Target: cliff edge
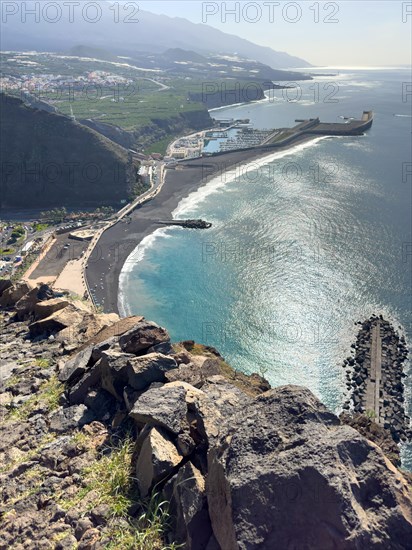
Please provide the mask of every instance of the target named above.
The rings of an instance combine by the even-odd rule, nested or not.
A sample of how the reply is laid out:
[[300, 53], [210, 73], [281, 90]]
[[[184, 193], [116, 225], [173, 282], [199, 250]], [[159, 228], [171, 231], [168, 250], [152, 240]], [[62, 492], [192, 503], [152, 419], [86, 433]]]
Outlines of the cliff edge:
[[412, 531], [412, 497], [410, 475], [397, 469], [380, 448], [333, 414], [306, 388], [295, 386], [272, 387], [259, 375], [248, 376], [230, 368], [216, 350], [190, 341], [172, 344], [167, 330], [141, 317], [120, 319], [115, 315], [97, 314], [71, 296], [56, 296], [50, 287], [0, 281], [0, 385], [0, 474], [2, 490], [0, 548], [117, 549], [186, 548], [196, 550], [278, 549], [290, 548], [314, 550], [376, 548], [411, 549]]

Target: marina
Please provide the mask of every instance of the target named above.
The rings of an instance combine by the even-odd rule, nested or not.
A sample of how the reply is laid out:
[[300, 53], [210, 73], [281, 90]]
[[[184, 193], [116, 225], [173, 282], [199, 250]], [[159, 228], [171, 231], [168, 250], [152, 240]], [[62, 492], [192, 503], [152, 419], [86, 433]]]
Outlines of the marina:
[[372, 127], [374, 115], [372, 110], [364, 111], [360, 119], [344, 116], [338, 116], [343, 122], [321, 122], [319, 117], [306, 119], [295, 119], [296, 125], [290, 128], [255, 129], [250, 122], [242, 119], [229, 121], [226, 126], [219, 123], [218, 127], [177, 139], [169, 149], [169, 155], [173, 161], [212, 156], [234, 151], [245, 151], [257, 148], [279, 148], [293, 143], [305, 136], [354, 136], [361, 135]]

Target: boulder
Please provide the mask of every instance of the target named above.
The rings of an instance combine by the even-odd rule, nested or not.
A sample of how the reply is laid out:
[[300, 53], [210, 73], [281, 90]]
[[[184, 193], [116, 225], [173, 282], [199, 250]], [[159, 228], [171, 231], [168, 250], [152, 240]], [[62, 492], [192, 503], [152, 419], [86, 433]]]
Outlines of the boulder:
[[189, 364], [185, 363], [181, 363], [177, 369], [169, 372], [166, 375], [166, 379], [171, 382], [180, 380], [188, 383], [197, 388], [201, 388], [207, 377], [221, 374], [221, 371], [219, 367], [218, 362], [206, 357], [191, 357], [192, 360]]
[[102, 419], [108, 414], [110, 415], [115, 413], [116, 407], [116, 401], [111, 394], [104, 390], [100, 388], [100, 389], [88, 391], [87, 395], [83, 399], [85, 404], [95, 415], [97, 419]]
[[[34, 316], [37, 319], [46, 317], [55, 311], [64, 307], [69, 303], [66, 300], [56, 299], [52, 290], [47, 284], [42, 284], [33, 288], [21, 298], [15, 305], [16, 318], [21, 321], [29, 319]], [[39, 305], [43, 302], [47, 302], [50, 307], [42, 309]], [[51, 306], [56, 303], [60, 304], [61, 301], [65, 305], [55, 306]], [[37, 314], [39, 310], [43, 312], [42, 315]]]
[[121, 353], [121, 352], [110, 349], [102, 352], [102, 357], [96, 365], [99, 365], [101, 376], [101, 386], [119, 401], [123, 402], [123, 392], [126, 385], [127, 387], [130, 360], [135, 358], [134, 355]]
[[15, 371], [18, 367], [15, 362], [9, 362], [6, 360], [1, 360], [0, 358], [0, 391], [2, 391], [4, 382], [5, 382], [12, 376], [14, 369]]
[[63, 329], [58, 335], [57, 340], [69, 345], [74, 343], [79, 346], [89, 341], [95, 335], [103, 329], [111, 327], [119, 318], [117, 314], [99, 314], [93, 313], [78, 307], [79, 303], [75, 301], [75, 306], [82, 315], [76, 322], [66, 329]]
[[327, 410], [309, 390], [294, 386], [283, 386], [265, 393], [230, 417], [229, 421], [222, 423], [217, 441], [209, 450], [207, 496], [213, 532], [221, 548], [228, 550], [268, 548], [289, 548], [353, 550], [361, 548], [406, 548], [412, 537], [412, 500], [406, 481], [377, 446], [364, 438], [352, 428], [340, 425], [338, 418]]
[[86, 348], [67, 361], [62, 369], [59, 374], [59, 378], [60, 382], [69, 383], [76, 379], [78, 379], [86, 372], [89, 361], [92, 355], [93, 348], [91, 347]]
[[165, 355], [172, 355], [174, 352], [172, 344], [169, 342], [164, 342], [159, 344], [158, 344], [151, 347], [147, 349], [146, 353], [161, 353]]
[[244, 393], [221, 376], [212, 376], [202, 387], [203, 396], [196, 399], [190, 408], [196, 420], [196, 428], [200, 438], [211, 444], [219, 434], [220, 429], [222, 422], [232, 417], [232, 415], [239, 415], [239, 412], [253, 401], [252, 397]]
[[129, 415], [132, 418], [140, 425], [148, 424], [164, 428], [176, 435], [180, 433], [186, 423], [187, 406], [186, 401], [186, 389], [182, 387], [171, 387], [167, 384], [159, 388], [149, 389], [140, 396], [135, 403]]
[[14, 308], [17, 320], [22, 321], [26, 320], [33, 316], [35, 305], [39, 302], [38, 295], [38, 289], [39, 288], [35, 287], [26, 294], [15, 304]]
[[40, 284], [38, 291], [38, 298], [40, 301], [44, 301], [52, 299], [56, 297], [57, 297], [57, 295], [48, 284]]
[[164, 355], [159, 353], [152, 353], [139, 357], [134, 357], [130, 358], [129, 363], [127, 379], [128, 385], [135, 390], [142, 390], [146, 388], [153, 382], [165, 382], [166, 380], [165, 376], [167, 372], [177, 367], [176, 363], [173, 358]]
[[55, 432], [60, 433], [65, 433], [70, 430], [81, 427], [93, 421], [94, 417], [93, 413], [84, 405], [79, 404], [66, 408], [59, 408], [50, 418], [50, 429]]
[[349, 414], [347, 412], [343, 412], [339, 417], [342, 423], [350, 426], [357, 430], [362, 435], [379, 446], [387, 457], [392, 461], [394, 465], [399, 467], [401, 465], [400, 454], [400, 449], [391, 436], [390, 431], [379, 425], [366, 415], [357, 413]]
[[92, 388], [100, 385], [101, 381], [101, 375], [102, 371], [101, 366], [101, 362], [98, 362], [87, 370], [79, 380], [69, 389], [67, 393], [69, 400], [70, 404], [79, 404], [84, 403], [87, 395]]
[[212, 530], [207, 507], [205, 484], [205, 479], [201, 473], [191, 462], [187, 462], [178, 472], [166, 485], [163, 492], [165, 500], [169, 503], [173, 534], [173, 542], [184, 545], [186, 548], [201, 549], [205, 549], [212, 535]]
[[[92, 347], [91, 361], [94, 363], [98, 361], [98, 360], [102, 358], [102, 352], [106, 351], [110, 349], [114, 350], [117, 348], [118, 338], [116, 337], [112, 337], [99, 343], [93, 346]], [[116, 351], [120, 351], [119, 347]]]
[[158, 353], [149, 354], [144, 356], [136, 357], [135, 355], [123, 353], [115, 349], [110, 349], [101, 352], [102, 378], [102, 387], [114, 396], [120, 401], [123, 401], [124, 390], [127, 385], [133, 390], [145, 390], [152, 382], [165, 382], [165, 372], [176, 367], [175, 361], [171, 358]]
[[84, 344], [81, 346], [84, 347], [91, 345], [96, 346], [101, 343], [108, 340], [113, 339], [118, 342], [119, 337], [128, 331], [139, 322], [144, 318], [140, 316], [133, 316], [118, 320], [109, 326], [104, 327]]
[[8, 308], [14, 306], [22, 297], [33, 289], [34, 285], [30, 283], [23, 281], [19, 281], [8, 287], [2, 292], [0, 299], [0, 307]]
[[3, 295], [4, 291], [10, 288], [13, 284], [11, 280], [7, 279], [0, 279], [0, 297]]
[[[83, 319], [84, 313], [71, 303], [70, 303], [63, 309], [56, 311], [47, 317], [34, 322], [29, 325], [29, 330], [32, 337], [43, 335], [48, 335], [57, 333], [74, 325], [79, 325]], [[72, 330], [72, 331], [73, 335], [77, 332]]]
[[121, 348], [124, 352], [138, 355], [141, 354], [150, 348], [157, 345], [170, 342], [170, 338], [168, 332], [164, 329], [160, 327], [155, 323], [143, 320], [136, 324], [133, 328], [120, 337], [119, 342]]
[[48, 317], [54, 313], [68, 306], [69, 301], [61, 298], [55, 298], [44, 301], [37, 301], [34, 307], [34, 312], [36, 320], [44, 319]]
[[161, 429], [153, 427], [144, 440], [136, 464], [136, 477], [141, 497], [146, 497], [154, 486], [161, 482], [166, 480], [171, 475], [175, 473], [175, 469], [181, 462], [183, 458], [177, 450], [167, 433]]
[[[215, 375], [221, 375], [245, 393], [252, 396], [255, 396], [269, 390], [271, 386], [267, 380], [257, 374], [247, 375], [236, 370], [229, 366], [215, 350], [206, 346], [199, 346], [207, 355], [194, 355], [184, 350], [175, 354], [175, 358], [179, 366], [178, 369], [167, 374], [168, 381], [182, 380], [196, 387], [201, 388], [206, 379]], [[193, 350], [193, 345], [188, 348]]]

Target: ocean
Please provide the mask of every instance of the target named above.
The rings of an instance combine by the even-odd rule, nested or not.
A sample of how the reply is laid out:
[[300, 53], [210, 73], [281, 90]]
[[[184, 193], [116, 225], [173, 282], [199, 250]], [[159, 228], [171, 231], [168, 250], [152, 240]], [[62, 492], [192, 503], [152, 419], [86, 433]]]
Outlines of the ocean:
[[[269, 156], [220, 174], [199, 190], [182, 200], [174, 214], [175, 218], [202, 218], [214, 224], [208, 231], [162, 228], [144, 240], [126, 262], [120, 280], [119, 306], [122, 314], [140, 314], [166, 327], [175, 341], [190, 339], [216, 347], [232, 366], [247, 373], [260, 372], [274, 385], [295, 384], [307, 386], [333, 411], [338, 412], [346, 397], [345, 373], [341, 363], [349, 353], [357, 331], [356, 322], [381, 312], [412, 342], [412, 176], [411, 172], [412, 101], [410, 68], [310, 69], [315, 74], [330, 74], [299, 83], [296, 89], [270, 91], [266, 99], [256, 103], [233, 106], [212, 111], [213, 118], [249, 118], [257, 129], [294, 126], [296, 120], [316, 117], [329, 122], [343, 121], [343, 117], [360, 117], [363, 110], [373, 109], [375, 117], [371, 130], [361, 137], [326, 137]], [[412, 469], [412, 446], [403, 446], [403, 466]], [[412, 414], [412, 384], [410, 376], [406, 381], [406, 400]]]

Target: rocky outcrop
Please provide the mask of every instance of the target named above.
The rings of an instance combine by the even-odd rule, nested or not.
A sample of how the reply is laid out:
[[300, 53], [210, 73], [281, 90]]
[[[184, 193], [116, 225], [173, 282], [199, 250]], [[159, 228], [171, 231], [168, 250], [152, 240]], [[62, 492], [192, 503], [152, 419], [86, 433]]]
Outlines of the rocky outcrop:
[[[142, 506], [156, 493], [169, 502], [169, 530], [157, 544], [177, 543], [190, 550], [224, 550], [289, 548], [353, 550], [368, 548], [409, 549], [412, 538], [412, 498], [410, 478], [398, 471], [377, 443], [391, 453], [382, 434], [359, 422], [349, 426], [352, 417], [338, 419], [308, 389], [291, 385], [273, 389], [258, 375], [247, 376], [232, 369], [214, 349], [191, 342], [172, 344], [166, 330], [140, 317], [115, 321], [86, 340], [80, 334], [78, 349], [59, 336], [66, 328], [44, 339], [32, 333], [38, 303], [25, 321], [18, 320], [13, 309], [3, 314], [0, 348], [7, 360], [3, 364], [0, 392], [0, 454], [2, 491], [0, 539], [17, 548], [88, 548], [97, 550], [116, 543], [114, 532], [141, 528]], [[129, 440], [130, 453], [121, 454], [115, 468], [127, 461], [130, 480], [124, 483], [125, 470], [98, 470], [101, 478], [114, 476], [114, 493], [101, 500], [95, 487], [99, 486], [100, 478], [86, 477], [113, 452], [108, 442]], [[132, 493], [137, 498], [125, 511], [122, 507]], [[43, 319], [73, 310], [67, 305]], [[119, 498], [111, 509], [108, 498]], [[39, 309], [48, 312], [45, 299]], [[125, 486], [126, 493], [119, 493], [119, 486]], [[55, 308], [54, 297], [48, 307]]]
[[[102, 354], [107, 371], [101, 371], [90, 386], [86, 374], [83, 379], [90, 389], [103, 388], [124, 405], [125, 413], [135, 422], [137, 437], [135, 456], [136, 479], [142, 498], [160, 488], [171, 503], [173, 512], [173, 539], [189, 548], [215, 547], [224, 549], [253, 548], [328, 548], [347, 549], [373, 546], [378, 539], [383, 546], [391, 543], [393, 548], [404, 548], [404, 539], [412, 535], [412, 503], [407, 481], [396, 469], [379, 447], [333, 415], [307, 389], [291, 386], [278, 388], [255, 395], [238, 388], [219, 371], [220, 356], [193, 355], [186, 349], [199, 350], [193, 342], [175, 346], [171, 362], [159, 378], [154, 379], [159, 372], [152, 353], [142, 355], [141, 341], [148, 352], [154, 332], [159, 335], [157, 327], [143, 320]], [[139, 380], [140, 369], [136, 367], [143, 359], [146, 363], [144, 374], [153, 373], [153, 377], [132, 386], [131, 365]], [[126, 344], [131, 342], [135, 353], [126, 353]], [[162, 332], [162, 344], [167, 344], [166, 335]], [[210, 349], [203, 348], [203, 353], [213, 355]], [[181, 486], [186, 482], [193, 490]]]
[[29, 283], [24, 282], [20, 282], [6, 286], [10, 282], [6, 281], [2, 286], [6, 288], [2, 292], [0, 298], [0, 307], [5, 308], [13, 307], [13, 306], [33, 289], [33, 286]]
[[3, 292], [12, 286], [12, 282], [10, 280], [6, 279], [0, 279], [0, 297], [2, 296]]
[[411, 496], [406, 482], [378, 448], [352, 429], [343, 425], [306, 389], [287, 385], [267, 392], [228, 420], [220, 431], [219, 439], [208, 454], [207, 498], [213, 531], [221, 548], [229, 550], [241, 548], [333, 548], [345, 550], [378, 546], [401, 549], [412, 533]]
[[142, 354], [150, 348], [159, 344], [170, 342], [169, 336], [166, 330], [153, 323], [149, 323], [142, 320], [141, 322], [135, 325], [135, 327], [122, 336], [119, 341], [120, 347], [124, 353]]
[[362, 435], [380, 447], [384, 453], [396, 467], [401, 467], [400, 448], [391, 435], [390, 431], [377, 424], [371, 418], [364, 414], [358, 413], [354, 413], [342, 412], [339, 417], [342, 423], [350, 426], [357, 430]]
[[34, 311], [34, 315], [37, 320], [45, 319], [60, 310], [63, 309], [69, 305], [69, 302], [66, 300], [58, 298], [54, 299], [53, 298], [48, 300], [35, 303], [34, 308], [30, 311]]
[[146, 497], [152, 488], [169, 477], [177, 468], [184, 458], [178, 451], [167, 432], [153, 426], [149, 431], [142, 444], [136, 464], [136, 474], [139, 490], [142, 497]]
[[56, 310], [47, 317], [37, 320], [30, 324], [30, 333], [32, 337], [47, 336], [54, 335], [74, 325], [79, 325], [83, 318], [83, 314], [75, 305], [67, 303], [65, 306], [58, 310]]

